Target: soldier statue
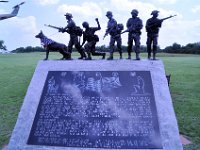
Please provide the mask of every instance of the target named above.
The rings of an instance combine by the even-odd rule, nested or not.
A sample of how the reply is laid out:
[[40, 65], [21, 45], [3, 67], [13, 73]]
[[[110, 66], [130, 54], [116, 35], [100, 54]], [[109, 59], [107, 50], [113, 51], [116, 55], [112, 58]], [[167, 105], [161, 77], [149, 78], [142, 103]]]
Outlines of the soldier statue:
[[[85, 50], [87, 53], [88, 57], [85, 59], [90, 60], [92, 59], [91, 54], [94, 56], [102, 56], [102, 59], [106, 59], [105, 58], [106, 53], [96, 52], [95, 49], [96, 44], [99, 40], [99, 37], [94, 33], [97, 31], [101, 29], [98, 19], [99, 18], [94, 19], [96, 20], [98, 27], [90, 27], [88, 22], [83, 22], [82, 25], [85, 29], [85, 31], [83, 33], [83, 41], [81, 47], [84, 45]], [[87, 42], [85, 45], [86, 40]]]
[[[153, 60], [157, 59], [156, 58], [157, 47], [158, 41], [159, 28], [161, 27], [162, 23], [163, 20], [161, 20], [157, 18], [158, 16], [159, 11], [155, 10], [153, 11], [152, 11], [151, 15], [153, 15], [152, 18], [148, 19], [146, 23], [147, 40], [147, 45], [148, 59], [151, 59], [151, 50], [153, 53]], [[152, 49], [152, 45], [153, 43], [153, 47]]]
[[135, 50], [136, 56], [136, 60], [140, 60], [139, 54], [140, 52], [140, 40], [141, 30], [143, 26], [142, 20], [138, 17], [137, 18], [138, 14], [138, 10], [134, 9], [131, 11], [132, 17], [133, 18], [129, 18], [126, 25], [127, 27], [127, 31], [129, 32], [128, 35], [128, 49], [127, 47], [128, 55], [128, 59], [131, 59], [131, 55], [133, 44], [133, 39], [135, 43]]
[[111, 60], [113, 59], [114, 47], [115, 42], [117, 42], [117, 47], [119, 51], [120, 57], [121, 60], [122, 58], [122, 47], [121, 49], [122, 41], [121, 36], [120, 34], [123, 29], [123, 25], [121, 24], [117, 24], [116, 20], [113, 17], [113, 15], [111, 11], [107, 11], [106, 15], [109, 20], [107, 26], [106, 32], [104, 36], [104, 39], [109, 33], [110, 37], [110, 41], [109, 45], [110, 49], [110, 56], [106, 59]]
[[65, 14], [67, 22], [68, 23], [66, 27], [64, 28], [59, 29], [59, 32], [63, 32], [62, 33], [66, 32], [70, 34], [70, 40], [68, 46], [68, 52], [72, 53], [73, 44], [74, 46], [75, 44], [75, 48], [77, 49], [81, 56], [79, 59], [83, 59], [86, 58], [86, 55], [83, 49], [81, 48], [78, 37], [79, 36], [83, 33], [81, 32], [83, 31], [77, 30], [77, 27], [75, 23], [72, 19], [73, 18], [72, 14], [68, 13]]

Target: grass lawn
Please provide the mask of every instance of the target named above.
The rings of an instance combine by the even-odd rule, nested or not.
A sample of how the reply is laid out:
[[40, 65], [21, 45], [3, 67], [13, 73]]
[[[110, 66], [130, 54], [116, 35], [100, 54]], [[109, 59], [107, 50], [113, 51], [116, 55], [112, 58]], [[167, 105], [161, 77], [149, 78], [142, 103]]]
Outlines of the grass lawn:
[[[165, 66], [166, 74], [171, 74], [171, 78], [170, 89], [175, 110], [179, 126], [180, 133], [188, 137], [193, 143], [184, 147], [184, 149], [191, 150], [195, 150], [200, 149], [200, 55], [161, 54], [158, 54], [157, 57], [164, 61]], [[45, 53], [27, 53], [25, 54], [0, 54], [0, 116], [0, 148], [4, 145], [8, 143], [13, 129], [25, 95], [30, 81], [34, 72], [37, 62], [45, 57]], [[50, 53], [49, 59], [57, 59], [61, 58], [61, 55], [54, 53]], [[146, 54], [142, 54], [142, 58], [146, 58]]]

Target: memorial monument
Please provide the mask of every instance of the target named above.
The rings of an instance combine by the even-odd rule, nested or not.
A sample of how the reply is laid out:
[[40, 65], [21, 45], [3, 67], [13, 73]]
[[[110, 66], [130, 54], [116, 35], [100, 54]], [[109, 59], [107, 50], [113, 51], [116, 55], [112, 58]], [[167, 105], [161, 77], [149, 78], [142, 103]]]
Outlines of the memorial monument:
[[[149, 59], [141, 60], [139, 56], [141, 30], [143, 26], [142, 20], [138, 17], [138, 11], [134, 8], [131, 13], [132, 17], [127, 22], [127, 30], [123, 31], [123, 24], [118, 24], [113, 18], [112, 12], [108, 11], [106, 15], [109, 19], [107, 29], [104, 37], [110, 34], [110, 55], [107, 60], [100, 60], [85, 61], [79, 59], [85, 59], [91, 60], [91, 54], [101, 56], [105, 59], [105, 53], [99, 53], [95, 52], [95, 46], [99, 39], [94, 33], [101, 28], [97, 18], [96, 20], [98, 27], [94, 28], [89, 26], [88, 22], [82, 23], [85, 29], [84, 34], [81, 28], [76, 25], [72, 18], [72, 14], [68, 13], [65, 14], [68, 25], [64, 28], [48, 25], [47, 26], [57, 29], [61, 32], [66, 32], [70, 34], [70, 40], [67, 47], [48, 38], [41, 33], [35, 37], [41, 39], [44, 47], [48, 50], [46, 53], [46, 59], [48, 59], [49, 49], [55, 48], [62, 54], [64, 59], [68, 59], [70, 61], [39, 61], [36, 69], [30, 84], [8, 146], [7, 150], [49, 150], [53, 149], [58, 150], [103, 150], [126, 149], [137, 150], [141, 149], [178, 150], [182, 150], [177, 123], [172, 104], [171, 98], [163, 64], [161, 60], [153, 61]], [[122, 60], [121, 41], [121, 34], [128, 32], [128, 60]], [[74, 44], [81, 56], [78, 60], [71, 60], [72, 48]], [[114, 43], [117, 42], [120, 55], [120, 60], [113, 60]], [[141, 61], [135, 61], [131, 60], [131, 54], [134, 40], [135, 46], [136, 59]], [[81, 46], [78, 39], [83, 33], [83, 42]], [[150, 30], [151, 24], [147, 22], [146, 29]], [[86, 41], [85, 49], [82, 47]], [[88, 59], [86, 57], [85, 50], [88, 55]]]
[[112, 60], [114, 61], [100, 60], [87, 61], [81, 60], [73, 60], [69, 61], [40, 61], [37, 66], [29, 87], [8, 147], [8, 150], [39, 150], [44, 149], [48, 150], [52, 149], [61, 150], [63, 149], [68, 150], [88, 150], [92, 148], [96, 150], [121, 149], [147, 149], [182, 150], [182, 146], [180, 142], [178, 128], [172, 104], [163, 64], [160, 60], [155, 61], [145, 60], [138, 61], [126, 60]]

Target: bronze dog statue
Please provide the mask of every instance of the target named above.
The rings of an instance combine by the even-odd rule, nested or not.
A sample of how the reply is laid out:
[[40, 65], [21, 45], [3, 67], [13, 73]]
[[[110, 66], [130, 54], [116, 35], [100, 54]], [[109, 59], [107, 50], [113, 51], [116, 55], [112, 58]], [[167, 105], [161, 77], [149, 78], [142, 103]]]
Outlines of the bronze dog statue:
[[68, 52], [68, 49], [66, 45], [61, 43], [59, 43], [48, 38], [44, 35], [42, 31], [39, 31], [41, 32], [37, 35], [35, 37], [40, 39], [41, 43], [46, 51], [46, 58], [43, 60], [48, 60], [48, 58], [50, 50], [53, 51], [59, 51], [63, 56], [64, 57], [60, 59], [67, 59], [67, 60], [71, 59], [71, 53]]

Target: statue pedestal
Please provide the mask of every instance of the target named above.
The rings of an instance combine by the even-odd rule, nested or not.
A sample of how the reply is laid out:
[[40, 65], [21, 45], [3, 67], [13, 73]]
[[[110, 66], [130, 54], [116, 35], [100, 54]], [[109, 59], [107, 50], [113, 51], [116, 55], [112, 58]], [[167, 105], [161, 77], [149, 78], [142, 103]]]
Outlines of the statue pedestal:
[[29, 87], [14, 130], [8, 146], [8, 150], [25, 150], [29, 149], [38, 150], [44, 149], [48, 150], [53, 149], [60, 150], [64, 149], [73, 150], [85, 149], [88, 150], [92, 148], [97, 149], [146, 149], [183, 150], [182, 145], [180, 141], [177, 123], [174, 112], [163, 64], [160, 60], [155, 61], [143, 60], [139, 61], [127, 60], [112, 60], [114, 61], [100, 60], [85, 61], [83, 60], [74, 60], [70, 61], [39, 61]]

